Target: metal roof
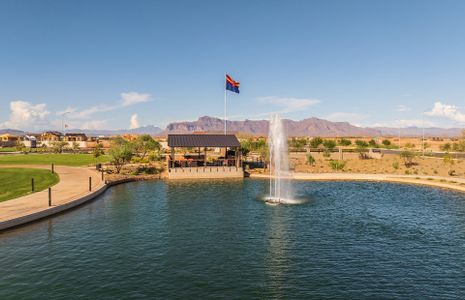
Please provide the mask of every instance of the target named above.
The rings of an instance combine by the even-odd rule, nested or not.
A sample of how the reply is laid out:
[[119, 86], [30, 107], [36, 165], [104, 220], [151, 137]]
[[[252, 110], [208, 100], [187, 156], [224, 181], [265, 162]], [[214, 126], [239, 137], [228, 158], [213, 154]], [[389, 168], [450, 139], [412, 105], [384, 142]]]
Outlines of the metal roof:
[[168, 134], [168, 146], [171, 147], [240, 147], [240, 144], [237, 138], [234, 134], [172, 134]]

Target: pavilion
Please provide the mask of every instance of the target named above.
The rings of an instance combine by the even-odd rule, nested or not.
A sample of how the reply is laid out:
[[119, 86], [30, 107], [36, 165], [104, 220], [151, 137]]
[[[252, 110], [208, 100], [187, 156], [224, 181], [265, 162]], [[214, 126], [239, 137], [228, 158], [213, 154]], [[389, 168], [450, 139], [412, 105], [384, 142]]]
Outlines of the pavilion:
[[[242, 167], [242, 163], [240, 149], [240, 143], [234, 134], [168, 134], [168, 145], [171, 154], [167, 156], [169, 179], [195, 178], [222, 178], [243, 177], [244, 173]], [[177, 153], [178, 148], [183, 148], [181, 153]]]

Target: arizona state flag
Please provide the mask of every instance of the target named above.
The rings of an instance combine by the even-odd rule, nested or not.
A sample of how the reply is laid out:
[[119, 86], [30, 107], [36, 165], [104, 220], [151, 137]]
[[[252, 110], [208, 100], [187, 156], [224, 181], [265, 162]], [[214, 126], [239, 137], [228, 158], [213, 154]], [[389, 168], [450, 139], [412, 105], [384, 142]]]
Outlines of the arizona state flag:
[[227, 74], [226, 75], [226, 90], [229, 90], [236, 93], [239, 93], [239, 89], [240, 83], [234, 80]]

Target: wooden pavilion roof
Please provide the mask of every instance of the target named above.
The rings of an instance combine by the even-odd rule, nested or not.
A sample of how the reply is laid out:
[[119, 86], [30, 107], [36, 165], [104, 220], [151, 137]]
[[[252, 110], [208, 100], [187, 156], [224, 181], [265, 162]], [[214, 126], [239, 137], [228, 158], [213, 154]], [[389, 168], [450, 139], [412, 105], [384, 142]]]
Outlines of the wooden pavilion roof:
[[240, 143], [237, 138], [234, 134], [168, 134], [168, 146], [171, 147], [240, 147]]

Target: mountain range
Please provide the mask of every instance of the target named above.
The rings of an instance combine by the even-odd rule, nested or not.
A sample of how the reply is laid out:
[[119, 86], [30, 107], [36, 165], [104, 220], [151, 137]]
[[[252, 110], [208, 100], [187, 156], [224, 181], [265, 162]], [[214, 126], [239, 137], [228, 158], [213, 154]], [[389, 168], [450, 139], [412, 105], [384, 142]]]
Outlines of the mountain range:
[[[423, 129], [418, 127], [397, 128], [385, 127], [361, 127], [355, 126], [347, 122], [334, 122], [313, 117], [298, 121], [284, 119], [283, 122], [289, 136], [311, 136], [334, 137], [389, 136], [421, 136], [424, 130], [425, 136], [448, 137], [460, 136], [463, 128], [444, 128], [432, 127]], [[90, 136], [107, 136], [125, 134], [148, 134], [156, 136], [163, 136], [167, 134], [178, 133], [207, 133], [222, 133], [224, 126], [224, 120], [214, 117], [204, 116], [195, 121], [176, 122], [168, 124], [164, 130], [158, 127], [150, 125], [129, 130], [124, 129], [118, 130], [94, 130], [68, 129], [67, 132], [82, 132]], [[264, 136], [268, 134], [268, 120], [245, 120], [243, 121], [227, 121], [227, 126], [228, 132], [247, 134], [258, 136]], [[0, 133], [10, 133], [20, 135], [26, 133], [22, 131], [11, 129], [2, 129]]]
[[[399, 128], [381, 127], [361, 127], [355, 126], [347, 122], [334, 122], [313, 117], [297, 121], [284, 119], [283, 122], [289, 136], [312, 136], [335, 137], [381, 136], [399, 136]], [[212, 117], [204, 116], [195, 121], [185, 122], [178, 122], [169, 124], [162, 134], [177, 133], [208, 132], [223, 132], [224, 122], [222, 119]], [[245, 120], [243, 121], [227, 121], [227, 126], [228, 132], [248, 134], [262, 136], [267, 135], [269, 126], [268, 120]], [[421, 136], [424, 130], [425, 136], [449, 137], [459, 136], [463, 129], [461, 128], [444, 128], [432, 127], [424, 129], [417, 127], [400, 128], [400, 136]]]

